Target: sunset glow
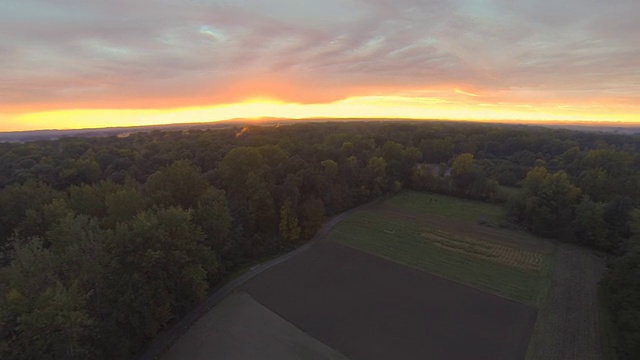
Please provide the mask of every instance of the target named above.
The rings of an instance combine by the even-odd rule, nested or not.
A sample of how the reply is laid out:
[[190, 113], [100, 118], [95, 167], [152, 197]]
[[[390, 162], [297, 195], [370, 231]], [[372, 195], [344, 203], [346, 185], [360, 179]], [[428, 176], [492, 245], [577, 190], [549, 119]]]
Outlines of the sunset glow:
[[640, 2], [622, 1], [611, 4], [590, 0], [521, 2], [464, 0], [456, 1], [384, 1], [356, 2], [343, 0], [311, 1], [180, 2], [171, 0], [157, 1], [151, 8], [144, 1], [116, 2], [108, 1], [51, 3], [32, 0], [0, 3], [0, 127], [0, 131], [88, 128], [217, 121], [238, 118], [384, 118], [533, 121], [602, 121], [640, 123], [640, 51], [635, 34], [640, 33]]

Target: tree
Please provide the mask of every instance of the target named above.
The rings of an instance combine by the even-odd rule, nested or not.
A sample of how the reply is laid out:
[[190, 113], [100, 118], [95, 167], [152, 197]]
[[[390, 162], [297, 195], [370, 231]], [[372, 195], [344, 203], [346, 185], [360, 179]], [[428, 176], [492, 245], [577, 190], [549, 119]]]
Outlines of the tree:
[[58, 195], [47, 185], [30, 180], [23, 184], [12, 185], [0, 190], [0, 248], [4, 245], [18, 227], [25, 219], [29, 210], [40, 211], [44, 205], [49, 203]]
[[127, 221], [135, 217], [140, 212], [144, 210], [144, 199], [137, 183], [132, 183], [128, 180], [125, 186], [107, 195], [104, 201], [107, 211], [107, 217], [105, 220], [109, 227], [113, 227], [118, 223]]
[[69, 200], [70, 208], [77, 213], [101, 218], [107, 216], [107, 207], [104, 200], [112, 193], [118, 189], [118, 186], [114, 183], [110, 181], [102, 181], [98, 183], [90, 185], [72, 186], [68, 189], [69, 195]]
[[277, 230], [277, 221], [276, 206], [272, 195], [273, 191], [272, 185], [263, 178], [253, 173], [250, 173], [246, 183], [246, 193], [248, 197], [245, 205], [250, 212], [253, 229], [259, 233], [274, 234]]
[[[79, 292], [77, 287], [67, 288], [57, 281], [53, 286], [46, 289], [37, 299], [31, 310], [18, 318], [17, 330], [21, 333], [14, 345], [22, 354], [30, 354], [33, 358], [42, 359], [85, 359], [93, 356], [94, 350], [86, 339], [90, 332], [93, 322], [86, 310], [84, 304], [88, 295]], [[21, 353], [14, 354], [10, 358], [22, 358]]]
[[125, 344], [124, 348], [134, 348], [140, 346], [180, 313], [205, 298], [208, 287], [207, 273], [214, 274], [216, 266], [215, 256], [205, 242], [205, 236], [191, 221], [191, 212], [178, 208], [170, 208], [154, 211], [147, 211], [140, 213], [132, 220], [117, 226], [109, 243], [109, 250], [112, 256], [110, 276], [107, 282], [112, 331], [117, 331], [122, 336], [117, 339]]
[[451, 178], [455, 192], [460, 195], [467, 194], [469, 190], [476, 178], [474, 156], [469, 153], [465, 153], [456, 157], [453, 162], [451, 172]]
[[67, 186], [72, 185], [92, 184], [100, 179], [102, 175], [102, 170], [92, 154], [89, 154], [78, 159], [70, 158], [65, 161], [62, 165], [59, 174], [60, 181]]
[[[229, 151], [220, 163], [220, 169], [223, 185], [233, 190], [241, 190], [242, 186], [246, 182], [247, 178], [250, 173], [261, 173], [264, 160], [259, 150], [255, 148], [247, 147], [236, 147]], [[237, 189], [238, 184], [240, 184], [240, 189]]]
[[388, 179], [386, 173], [387, 163], [384, 158], [374, 156], [369, 159], [367, 167], [364, 169], [363, 173], [365, 177], [365, 180], [374, 195], [377, 196], [381, 195], [387, 187]]
[[173, 163], [171, 166], [163, 168], [151, 176], [150, 176], [145, 185], [145, 189], [151, 198], [152, 203], [165, 206], [180, 206], [185, 209], [191, 208], [195, 206], [199, 198], [207, 191], [208, 185], [199, 170], [188, 160], [181, 160]]
[[232, 219], [230, 211], [228, 207], [227, 199], [224, 191], [209, 187], [208, 191], [201, 196], [194, 211], [194, 223], [198, 225], [203, 231], [211, 247], [217, 252], [223, 252], [230, 233], [232, 223]]
[[551, 174], [543, 167], [536, 167], [529, 172], [525, 180], [522, 193], [518, 200], [523, 205], [513, 205], [510, 209], [520, 209], [520, 213], [514, 215], [535, 233], [540, 235], [554, 237], [568, 237], [570, 230], [569, 226], [574, 219], [574, 213], [580, 197], [580, 189], [573, 185], [566, 173], [561, 171]]
[[618, 353], [621, 359], [635, 359], [640, 357], [640, 276], [637, 276], [640, 272], [640, 211], [634, 210], [632, 225], [634, 233], [630, 240], [627, 251], [609, 263], [608, 270], [601, 281], [604, 303], [611, 316], [616, 329], [616, 334], [619, 341]]
[[605, 249], [607, 248], [606, 244], [607, 228], [603, 217], [604, 211], [603, 205], [590, 200], [589, 196], [584, 196], [576, 209], [576, 215], [572, 225], [574, 235], [578, 243], [589, 246]]
[[631, 216], [633, 208], [633, 203], [631, 199], [625, 196], [617, 196], [604, 207], [603, 217], [607, 228], [607, 236], [606, 243], [601, 247], [610, 251], [618, 251], [625, 239], [629, 238], [632, 234], [630, 225], [632, 220]]
[[595, 169], [588, 169], [579, 174], [578, 184], [583, 191], [596, 201], [607, 201], [610, 197], [610, 181], [607, 172], [600, 168]]
[[410, 181], [410, 185], [412, 189], [417, 190], [432, 190], [432, 191], [437, 189], [437, 180], [432, 171], [428, 166], [421, 166], [417, 165], [413, 168]]
[[321, 165], [324, 169], [325, 173], [327, 177], [330, 181], [335, 181], [336, 178], [338, 174], [338, 165], [335, 161], [328, 159], [321, 162]]
[[301, 233], [301, 229], [298, 225], [298, 219], [293, 210], [291, 202], [287, 199], [282, 206], [280, 212], [280, 223], [279, 228], [280, 234], [284, 240], [290, 243], [295, 242], [299, 238]]
[[[1, 275], [0, 282], [7, 286], [5, 312], [0, 312], [0, 333], [8, 344], [5, 355], [9, 359], [21, 359], [26, 354], [38, 359], [82, 359], [95, 356], [95, 346], [91, 335], [94, 322], [89, 310], [87, 302], [91, 295], [95, 293], [95, 282], [102, 272], [94, 270], [102, 264], [100, 253], [96, 249], [86, 246], [92, 240], [75, 238], [75, 219], [69, 217], [68, 224], [58, 225], [59, 233], [52, 234], [48, 240], [52, 248], [46, 248], [40, 239], [22, 240], [16, 242], [14, 256], [10, 264]], [[4, 324], [9, 325], [10, 329], [2, 329]], [[0, 298], [5, 296], [0, 289]], [[92, 254], [91, 259], [85, 254]]]
[[301, 205], [302, 231], [303, 237], [308, 238], [312, 237], [320, 227], [324, 220], [325, 210], [324, 203], [319, 198], [311, 197], [303, 202]]

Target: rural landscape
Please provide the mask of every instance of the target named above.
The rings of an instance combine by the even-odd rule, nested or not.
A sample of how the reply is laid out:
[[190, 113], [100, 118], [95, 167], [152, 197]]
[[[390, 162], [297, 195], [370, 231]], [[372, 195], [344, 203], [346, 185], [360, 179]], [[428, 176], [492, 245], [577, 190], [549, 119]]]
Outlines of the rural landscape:
[[0, 1], [0, 360], [640, 360], [640, 0], [126, 0]]
[[638, 182], [640, 175], [639, 139], [634, 136], [516, 126], [443, 122], [359, 122], [248, 126], [205, 130], [140, 132], [126, 137], [64, 138], [53, 141], [1, 144], [0, 213], [2, 219], [1, 326], [3, 358], [135, 358], [148, 359], [255, 358], [267, 353], [269, 358], [352, 359], [423, 358], [560, 359], [632, 359], [637, 349], [637, 286]]

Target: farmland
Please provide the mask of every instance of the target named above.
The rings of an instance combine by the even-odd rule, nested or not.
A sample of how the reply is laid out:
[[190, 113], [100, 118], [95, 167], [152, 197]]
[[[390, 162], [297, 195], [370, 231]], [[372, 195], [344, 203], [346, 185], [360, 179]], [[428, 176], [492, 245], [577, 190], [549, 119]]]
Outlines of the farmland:
[[330, 235], [331, 239], [344, 244], [411, 267], [427, 271], [449, 279], [531, 305], [536, 305], [541, 302], [550, 281], [550, 269], [553, 257], [554, 245], [546, 240], [535, 238], [526, 234], [478, 225], [473, 222], [485, 217], [490, 223], [500, 221], [500, 208], [495, 205], [421, 193], [405, 192], [375, 207], [357, 213], [340, 223]]
[[603, 358], [598, 323], [597, 284], [604, 270], [604, 261], [594, 253], [585, 249], [563, 243], [559, 247], [552, 285], [545, 301], [541, 307], [529, 348], [527, 360], [544, 359], [571, 359], [598, 360]]
[[[172, 348], [165, 356], [165, 360], [178, 360], [182, 359], [199, 360], [210, 359], [212, 353], [217, 354], [216, 358], [251, 359], [263, 358], [268, 359], [294, 360], [298, 359], [321, 360], [346, 360], [347, 358], [314, 339], [303, 332], [254, 300], [247, 293], [239, 292], [231, 295], [206, 315], [191, 329], [191, 333], [200, 336], [186, 336]], [[251, 340], [251, 346], [243, 346], [247, 340]]]
[[[174, 347], [171, 353], [182, 354], [192, 347], [205, 346], [207, 336], [238, 328], [235, 322], [245, 324], [230, 342], [233, 346], [207, 346], [207, 355], [242, 359], [256, 346], [270, 342], [272, 348], [260, 351], [278, 353], [280, 358], [286, 358], [297, 351], [306, 351], [310, 358], [386, 359], [453, 358], [524, 359], [599, 359], [601, 353], [597, 323], [595, 288], [602, 269], [602, 260], [588, 250], [535, 237], [523, 232], [498, 228], [502, 214], [499, 206], [438, 195], [405, 191], [395, 196], [348, 214], [327, 233], [309, 249], [253, 278], [240, 287], [237, 294], [246, 306], [240, 308], [229, 306], [225, 321], [209, 320], [209, 326], [198, 323]], [[294, 345], [287, 345], [286, 337], [293, 339]]]
[[289, 321], [308, 334], [353, 360], [364, 359], [460, 359], [473, 358], [501, 360], [523, 359], [536, 316], [534, 308], [487, 293], [344, 246], [335, 242], [325, 242], [289, 261], [258, 276], [245, 285], [244, 289], [259, 302]]

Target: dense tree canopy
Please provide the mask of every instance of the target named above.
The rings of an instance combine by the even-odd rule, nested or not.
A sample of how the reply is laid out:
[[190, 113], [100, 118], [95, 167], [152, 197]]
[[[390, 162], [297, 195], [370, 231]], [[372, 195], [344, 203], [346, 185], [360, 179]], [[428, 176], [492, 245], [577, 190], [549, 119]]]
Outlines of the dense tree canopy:
[[539, 234], [604, 250], [616, 256], [603, 283], [604, 298], [620, 334], [620, 354], [638, 355], [638, 263], [637, 219], [633, 214], [640, 201], [640, 137], [488, 124], [360, 122], [356, 123], [309, 123], [285, 126], [253, 126], [227, 129], [137, 133], [123, 138], [73, 138], [17, 144], [0, 143], [0, 357], [4, 359], [100, 359], [123, 358], [140, 351], [153, 336], [204, 298], [210, 289], [239, 267], [290, 248], [313, 236], [325, 218], [404, 187], [492, 201], [504, 201], [512, 222]]

